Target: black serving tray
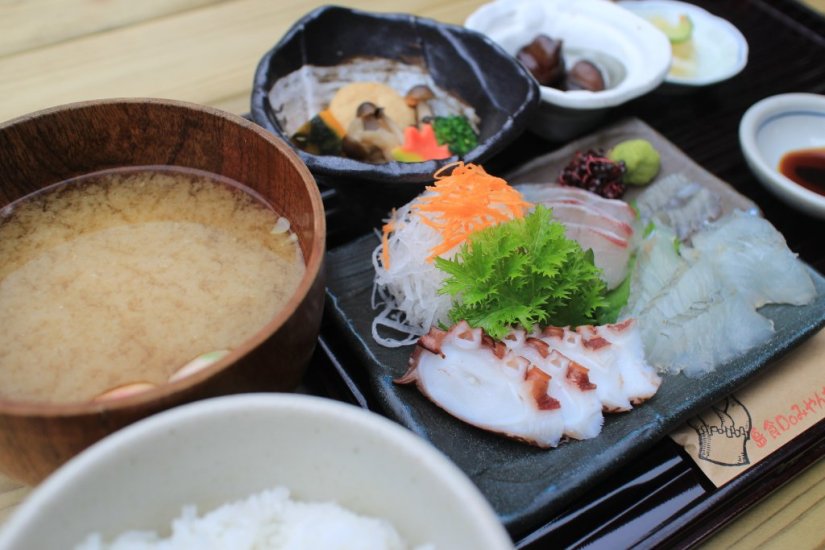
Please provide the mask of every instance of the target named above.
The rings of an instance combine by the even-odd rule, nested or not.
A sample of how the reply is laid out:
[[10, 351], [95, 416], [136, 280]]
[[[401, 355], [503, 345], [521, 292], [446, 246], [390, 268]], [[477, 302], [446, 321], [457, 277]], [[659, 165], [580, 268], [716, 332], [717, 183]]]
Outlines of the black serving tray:
[[769, 306], [759, 311], [773, 321], [776, 331], [771, 339], [700, 378], [666, 374], [656, 396], [627, 413], [606, 416], [601, 433], [595, 438], [564, 443], [552, 450], [541, 449], [485, 432], [462, 422], [444, 412], [411, 386], [400, 386], [392, 381], [404, 375], [414, 346], [385, 348], [372, 339], [371, 325], [376, 313], [370, 306], [374, 274], [371, 257], [379, 241], [374, 235], [368, 235], [329, 252], [327, 258], [327, 314], [336, 321], [336, 332], [344, 336], [358, 358], [357, 363], [366, 371], [369, 384], [364, 390], [375, 396], [381, 413], [412, 430], [441, 450], [469, 476], [491, 504], [513, 537], [526, 536], [546, 519], [587, 493], [678, 427], [688, 418], [699, 414], [771, 366], [772, 362], [825, 324], [825, 278], [811, 271], [818, 295], [812, 303], [804, 306]]
[[[607, 124], [632, 115], [645, 121], [698, 164], [755, 202], [765, 216], [784, 234], [791, 249], [819, 272], [825, 272], [825, 222], [811, 218], [779, 202], [756, 181], [744, 162], [738, 143], [738, 124], [747, 107], [766, 96], [789, 92], [825, 93], [825, 19], [792, 0], [698, 0], [693, 2], [732, 22], [745, 35], [751, 49], [747, 68], [732, 80], [678, 97], [654, 92], [614, 111]], [[698, 543], [825, 454], [825, 421], [817, 424], [759, 464], [721, 488], [715, 488], [676, 444], [666, 436], [616, 473], [553, 514], [529, 532], [514, 536], [518, 548], [568, 547], [587, 546], [599, 548], [638, 547], [687, 547]], [[332, 321], [325, 319], [316, 354], [305, 384], [312, 391], [382, 412], [360, 359]], [[329, 230], [328, 247], [332, 250], [370, 232], [380, 221], [354, 211], [351, 202], [344, 209], [334, 191], [324, 190]], [[485, 166], [490, 173], [504, 174], [541, 155], [558, 149], [564, 144], [549, 142], [527, 133]]]
[[[716, 489], [683, 450], [666, 436], [624, 467], [528, 533], [513, 538], [518, 549], [583, 547], [612, 549], [637, 547], [646, 548], [689, 548], [702, 541], [764, 497], [791, 479], [825, 455], [825, 421], [822, 421], [790, 442], [775, 453], [723, 487]], [[305, 381], [305, 391], [338, 399], [380, 413], [380, 406], [369, 392], [362, 391], [369, 383], [360, 361], [343, 338], [337, 335], [333, 322], [325, 321], [318, 347]]]

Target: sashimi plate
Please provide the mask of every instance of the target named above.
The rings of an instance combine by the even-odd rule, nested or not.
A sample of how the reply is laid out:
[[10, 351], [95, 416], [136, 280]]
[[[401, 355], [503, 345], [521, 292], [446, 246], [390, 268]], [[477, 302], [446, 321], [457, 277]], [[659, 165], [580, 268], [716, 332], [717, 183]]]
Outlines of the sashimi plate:
[[[327, 310], [364, 364], [373, 395], [384, 413], [430, 441], [461, 467], [484, 493], [512, 535], [517, 538], [543, 522], [658, 441], [690, 417], [733, 392], [825, 324], [825, 279], [814, 270], [809, 269], [818, 293], [813, 303], [805, 306], [766, 306], [759, 311], [774, 321], [776, 332], [771, 340], [701, 378], [665, 375], [661, 388], [653, 399], [627, 413], [607, 416], [602, 432], [594, 439], [562, 443], [558, 448], [543, 450], [488, 433], [458, 421], [425, 398], [412, 386], [397, 386], [392, 380], [405, 373], [412, 346], [392, 349], [380, 346], [371, 337], [373, 268], [370, 255], [378, 244], [378, 237], [371, 234], [328, 252]], [[628, 138], [643, 138], [652, 142], [662, 155], [662, 174], [680, 172], [719, 194], [724, 210], [757, 208], [751, 201], [689, 159], [686, 155], [647, 125], [636, 119], [629, 119], [595, 134], [575, 141], [564, 148], [537, 159], [506, 177], [512, 184], [553, 180], [575, 151], [595, 147], [606, 147]]]

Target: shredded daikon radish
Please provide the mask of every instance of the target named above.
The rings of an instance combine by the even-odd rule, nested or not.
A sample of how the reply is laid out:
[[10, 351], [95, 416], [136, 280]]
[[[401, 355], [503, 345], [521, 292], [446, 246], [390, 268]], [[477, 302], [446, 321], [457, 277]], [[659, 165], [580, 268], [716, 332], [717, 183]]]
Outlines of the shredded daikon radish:
[[[434, 325], [448, 322], [447, 314], [451, 306], [451, 297], [438, 292], [447, 275], [436, 267], [434, 263], [425, 261], [431, 249], [443, 240], [437, 231], [422, 221], [421, 215], [412, 212], [412, 202], [395, 211], [388, 223], [393, 223], [394, 229], [386, 241], [388, 249], [385, 253], [383, 243], [376, 248], [372, 257], [376, 275], [372, 300], [372, 309], [381, 309], [372, 324], [372, 335], [377, 342], [388, 347], [396, 347], [413, 344]], [[403, 335], [401, 339], [381, 335], [381, 327]], [[386, 267], [384, 257], [392, 257], [392, 262]], [[443, 257], [450, 257], [455, 251], [449, 251]]]
[[[413, 344], [432, 327], [440, 324], [449, 325], [449, 314], [453, 298], [438, 291], [448, 276], [432, 262], [435, 256], [451, 260], [470, 234], [485, 227], [523, 215], [531, 205], [503, 179], [487, 174], [481, 166], [457, 162], [444, 167], [434, 174], [435, 183], [420, 196], [391, 214], [383, 229], [382, 243], [375, 250], [372, 257], [376, 275], [372, 298], [372, 308], [381, 310], [372, 322], [372, 336], [381, 346], [396, 347]], [[382, 328], [403, 335], [401, 339], [380, 334]]]

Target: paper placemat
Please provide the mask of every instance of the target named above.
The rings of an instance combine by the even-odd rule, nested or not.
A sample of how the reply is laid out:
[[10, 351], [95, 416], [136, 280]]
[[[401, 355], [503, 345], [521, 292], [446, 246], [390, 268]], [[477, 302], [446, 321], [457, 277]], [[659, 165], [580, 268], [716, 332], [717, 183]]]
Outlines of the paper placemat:
[[691, 419], [679, 429], [671, 433], [671, 438], [684, 449], [715, 486], [719, 487], [741, 474], [825, 418], [825, 330], [820, 330], [816, 335], [783, 358], [781, 368], [770, 370], [749, 385]]

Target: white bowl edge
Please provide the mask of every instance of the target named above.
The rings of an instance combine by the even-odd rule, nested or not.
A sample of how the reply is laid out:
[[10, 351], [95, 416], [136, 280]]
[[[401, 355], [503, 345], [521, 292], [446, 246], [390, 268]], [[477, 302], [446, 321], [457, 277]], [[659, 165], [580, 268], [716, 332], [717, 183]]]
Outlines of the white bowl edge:
[[[763, 124], [779, 114], [805, 110], [816, 111], [825, 114], [825, 96], [806, 93], [788, 93], [767, 97], [753, 104], [745, 113], [740, 121], [739, 130], [740, 145], [747, 164], [760, 182], [781, 199], [811, 215], [825, 218], [825, 197], [802, 187], [780, 173], [776, 166], [769, 165], [764, 157], [757, 142], [758, 133]], [[796, 148], [789, 145], [788, 151]]]
[[687, 13], [694, 21], [694, 25], [713, 26], [725, 33], [735, 43], [737, 48], [735, 61], [722, 73], [705, 77], [685, 77], [665, 75], [664, 82], [669, 85], [691, 88], [703, 87], [725, 81], [740, 73], [747, 65], [749, 54], [749, 46], [744, 36], [735, 25], [723, 18], [715, 15], [701, 7], [690, 3], [677, 0], [619, 0], [618, 5], [641, 16], [645, 14], [651, 15], [666, 12]]
[[[479, 548], [502, 549], [513, 547], [509, 536], [492, 508], [465, 474], [443, 454], [418, 436], [389, 420], [351, 405], [324, 398], [292, 394], [244, 394], [213, 398], [174, 408], [137, 422], [105, 438], [73, 458], [35, 489], [0, 531], [0, 549], [39, 548], [26, 543], [33, 530], [42, 530], [47, 523], [44, 515], [65, 508], [73, 490], [81, 494], [95, 484], [93, 477], [112, 468], [120, 462], [135, 466], [127, 458], [148, 443], [193, 431], [191, 426], [197, 426], [208, 420], [234, 415], [275, 414], [285, 411], [309, 416], [316, 415], [333, 424], [354, 425], [378, 439], [382, 445], [390, 445], [408, 458], [407, 463], [419, 472], [435, 475], [439, 485], [460, 504], [461, 513], [472, 519], [472, 533], [467, 533]], [[176, 515], [168, 516], [165, 524], [152, 527], [159, 529], [169, 525]], [[137, 471], [147, 468], [138, 458]], [[52, 522], [49, 530], [54, 531], [59, 522]], [[175, 514], [180, 513], [180, 504], [176, 504]], [[398, 503], [386, 502], [386, 508]], [[262, 486], [256, 492], [270, 487]], [[77, 510], [67, 510], [70, 515]], [[89, 532], [97, 530], [89, 526]]]
[[[464, 26], [487, 35], [512, 55], [540, 32], [544, 32], [542, 22], [550, 15], [556, 15], [581, 25], [581, 18], [593, 18], [590, 24], [610, 31], [614, 38], [633, 53], [633, 59], [627, 60], [617, 59], [625, 64], [626, 73], [624, 81], [614, 88], [599, 92], [580, 90], [567, 92], [541, 85], [542, 100], [557, 106], [573, 109], [592, 110], [616, 106], [655, 89], [664, 79], [670, 67], [671, 51], [667, 38], [649, 22], [607, 0], [497, 0], [480, 7], [468, 16]], [[521, 27], [518, 45], [495, 30], [506, 17]], [[553, 37], [567, 41], [570, 37], [566, 35], [553, 36], [549, 33]]]

